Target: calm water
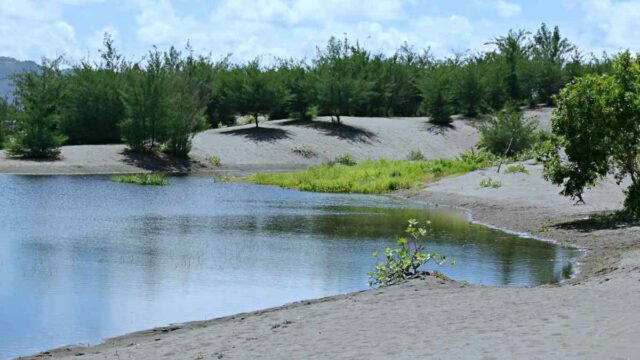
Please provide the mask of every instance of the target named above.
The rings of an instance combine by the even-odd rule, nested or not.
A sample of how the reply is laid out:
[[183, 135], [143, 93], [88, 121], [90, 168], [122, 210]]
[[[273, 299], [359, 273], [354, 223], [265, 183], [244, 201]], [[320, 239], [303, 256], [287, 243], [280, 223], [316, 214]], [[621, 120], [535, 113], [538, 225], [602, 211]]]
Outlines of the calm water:
[[573, 251], [546, 243], [521, 238], [468, 223], [464, 216], [450, 210], [430, 208], [384, 197], [316, 194], [238, 183], [216, 183], [208, 177], [177, 177], [169, 187], [145, 187], [111, 182], [108, 177], [44, 177], [0, 176], [0, 359], [27, 354], [66, 344], [93, 343], [107, 337], [170, 323], [204, 319], [278, 305], [293, 301], [361, 290], [367, 287], [366, 273], [375, 265], [370, 252], [393, 244], [392, 240], [401, 234], [408, 218], [430, 219], [435, 227], [431, 247], [458, 261], [458, 265], [441, 267], [441, 271], [455, 279], [484, 284], [527, 286], [558, 281], [570, 275]]

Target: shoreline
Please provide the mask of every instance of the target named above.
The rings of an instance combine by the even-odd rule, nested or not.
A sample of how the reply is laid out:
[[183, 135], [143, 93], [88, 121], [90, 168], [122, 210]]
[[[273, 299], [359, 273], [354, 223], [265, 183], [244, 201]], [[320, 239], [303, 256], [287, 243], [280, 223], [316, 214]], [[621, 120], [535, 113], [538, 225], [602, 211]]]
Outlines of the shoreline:
[[[445, 327], [431, 327], [420, 322], [412, 325], [424, 330], [446, 334], [450, 340], [447, 345], [458, 344], [458, 349], [451, 348], [453, 356], [464, 356], [474, 352], [461, 352], [460, 341], [466, 338], [482, 338], [498, 317], [508, 318], [507, 322], [493, 327], [493, 331], [513, 340], [487, 347], [484, 343], [467, 342], [467, 346], [486, 351], [486, 356], [546, 357], [542, 354], [578, 358], [596, 358], [611, 353], [631, 355], [640, 351], [640, 345], [632, 341], [620, 342], [640, 335], [640, 324], [633, 297], [640, 295], [640, 238], [637, 227], [591, 230], [586, 232], [555, 226], [584, 218], [585, 214], [594, 212], [570, 205], [559, 208], [536, 206], [529, 197], [521, 204], [510, 204], [496, 199], [500, 193], [488, 190], [475, 197], [462, 193], [454, 193], [447, 191], [467, 181], [475, 182], [491, 168], [454, 178], [441, 180], [419, 191], [404, 191], [390, 195], [425, 204], [459, 208], [469, 216], [469, 221], [518, 233], [525, 233], [534, 238], [541, 236], [560, 245], [569, 243], [584, 250], [582, 270], [575, 276], [561, 283], [525, 288], [492, 287], [472, 285], [430, 277], [390, 287], [297, 302], [276, 307], [209, 320], [181, 323], [132, 333], [109, 339], [94, 346], [64, 347], [37, 354], [27, 358], [109, 358], [126, 354], [134, 358], [178, 358], [182, 351], [188, 351], [190, 355], [201, 354], [205, 358], [247, 358], [266, 354], [281, 358], [334, 358], [346, 358], [366, 354], [368, 358], [385, 358], [384, 353], [370, 352], [381, 341], [388, 346], [404, 339], [380, 339], [372, 343], [361, 336], [361, 332], [370, 333], [372, 324], [363, 324], [369, 315], [388, 325], [384, 329], [400, 332], [410, 319], [391, 324], [393, 315], [379, 313], [394, 312], [401, 306], [400, 316], [416, 316], [415, 311], [427, 316], [437, 316], [434, 312], [419, 306], [427, 295], [440, 306], [435, 311], [445, 311], [453, 318], [460, 319], [473, 330]], [[511, 325], [520, 321], [523, 304], [526, 311], [537, 312], [534, 308], [555, 311], [559, 308], [568, 313], [557, 317], [539, 316], [528, 320], [535, 323], [545, 318], [538, 326], [539, 333], [522, 333], [521, 327]], [[291, 340], [273, 340], [281, 332], [285, 332], [288, 327], [297, 329], [305, 346]], [[429, 355], [430, 346], [409, 341], [406, 345], [410, 355]], [[339, 350], [317, 341], [316, 327], [336, 334], [327, 336]], [[521, 343], [522, 336], [543, 343], [533, 354]], [[602, 314], [615, 320], [607, 329], [599, 329], [597, 325], [604, 321]], [[564, 339], [561, 348], [553, 347], [553, 335]], [[584, 323], [592, 324], [585, 329], [599, 332], [598, 339], [585, 333]], [[238, 339], [237, 332], [256, 332], [255, 336]], [[492, 307], [491, 317], [486, 319], [478, 313]], [[353, 317], [350, 323], [336, 325], [342, 317]], [[367, 303], [368, 309], [352, 308], [354, 304]], [[348, 339], [360, 342], [345, 350]], [[558, 332], [561, 323], [571, 331]], [[625, 328], [625, 334], [616, 333], [615, 328]], [[481, 293], [480, 297], [469, 297], [469, 293]], [[442, 302], [435, 294], [450, 300]], [[520, 341], [521, 345], [510, 345], [512, 341]], [[522, 302], [512, 302], [513, 297], [519, 298]], [[221, 342], [202, 340], [209, 337]], [[300, 327], [299, 323], [312, 322]], [[463, 316], [471, 308], [471, 314]]]

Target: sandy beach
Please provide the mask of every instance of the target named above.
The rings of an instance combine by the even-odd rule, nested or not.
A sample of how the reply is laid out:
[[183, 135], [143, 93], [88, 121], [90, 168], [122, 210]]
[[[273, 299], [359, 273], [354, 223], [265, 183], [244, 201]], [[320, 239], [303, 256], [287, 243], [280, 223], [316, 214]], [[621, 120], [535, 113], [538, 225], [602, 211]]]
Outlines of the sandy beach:
[[[436, 182], [421, 190], [394, 194], [411, 200], [467, 209], [474, 221], [582, 248], [586, 252], [577, 275], [564, 283], [530, 288], [484, 287], [458, 283], [431, 276], [387, 288], [294, 303], [275, 308], [205, 321], [185, 323], [125, 335], [94, 346], [64, 347], [35, 355], [31, 358], [126, 359], [334, 359], [497, 358], [537, 359], [550, 358], [601, 359], [634, 359], [640, 354], [640, 259], [640, 226], [583, 220], [590, 214], [622, 208], [623, 195], [614, 181], [606, 181], [585, 194], [586, 205], [574, 205], [572, 201], [557, 194], [559, 189], [542, 179], [540, 165], [526, 163], [529, 174], [498, 174], [491, 168]], [[313, 142], [321, 158], [302, 161], [289, 151], [292, 145], [311, 140], [321, 130], [273, 122], [267, 127], [290, 132], [287, 136], [263, 143], [258, 140], [212, 130], [198, 135], [194, 141], [195, 160], [212, 155], [220, 156], [227, 169], [238, 169], [299, 167], [334, 153], [350, 152], [359, 160], [369, 157], [403, 158], [409, 150], [420, 146], [428, 157], [454, 156], [475, 144], [478, 135], [474, 126], [466, 121], [456, 121], [454, 130], [443, 133], [416, 130], [427, 125], [417, 119], [377, 119], [347, 118], [346, 123], [375, 134], [375, 142], [370, 135], [367, 141], [341, 138], [326, 134]], [[488, 177], [502, 181], [502, 188], [480, 188], [479, 181]], [[26, 165], [7, 165], [11, 160], [0, 160], [0, 171], [27, 169]], [[391, 120], [407, 121], [407, 127], [394, 127], [399, 133], [384, 130]], [[236, 141], [255, 144], [255, 148], [235, 148]], [[70, 165], [71, 152], [63, 153]], [[541, 120], [541, 126], [548, 126], [548, 118]], [[41, 166], [40, 174], [51, 170]], [[547, 117], [550, 111], [537, 111]], [[43, 164], [30, 164], [32, 170]], [[211, 169], [203, 163], [201, 169]]]

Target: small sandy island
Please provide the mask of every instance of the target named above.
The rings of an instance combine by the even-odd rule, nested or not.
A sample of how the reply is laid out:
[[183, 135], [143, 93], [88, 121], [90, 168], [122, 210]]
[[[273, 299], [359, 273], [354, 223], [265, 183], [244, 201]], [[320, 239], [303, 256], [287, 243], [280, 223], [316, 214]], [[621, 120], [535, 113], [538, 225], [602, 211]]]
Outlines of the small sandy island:
[[[635, 359], [640, 353], [640, 228], [633, 224], [615, 224], [584, 219], [590, 214], [622, 208], [621, 188], [610, 180], [584, 194], [587, 205], [573, 205], [572, 201], [558, 195], [558, 189], [542, 179], [540, 165], [526, 163], [529, 174], [499, 174], [492, 168], [437, 182], [421, 190], [396, 194], [417, 201], [466, 208], [475, 220], [485, 224], [530, 234], [549, 240], [578, 246], [586, 252], [578, 276], [561, 284], [528, 288], [503, 288], [466, 285], [429, 276], [396, 286], [316, 300], [303, 301], [275, 308], [206, 321], [181, 324], [139, 332], [112, 339], [93, 347], [65, 347], [35, 355], [31, 358], [121, 359], [329, 359], [524, 358]], [[304, 138], [304, 143], [312, 144], [325, 155], [347, 151], [360, 159], [379, 155], [372, 150], [379, 146], [380, 157], [401, 158], [412, 148], [420, 147], [430, 157], [452, 156], [476, 143], [477, 133], [472, 125], [460, 120], [450, 132], [432, 133], [422, 121], [406, 119], [408, 131], [401, 134], [375, 128], [392, 119], [366, 119], [372, 123], [365, 128], [365, 119], [348, 118], [347, 124], [360, 127], [376, 135], [366, 141], [329, 137], [318, 139]], [[284, 165], [295, 167], [303, 164], [283, 158], [293, 144], [303, 142], [300, 133], [319, 129], [275, 123], [268, 127], [289, 131], [288, 135], [262, 143], [245, 135], [224, 136], [219, 129], [196, 136], [194, 153], [201, 157], [215, 152], [224, 162], [242, 167]], [[479, 181], [488, 177], [502, 181], [500, 189], [480, 188]], [[226, 148], [237, 143], [257, 143], [255, 148]], [[7, 161], [0, 159], [0, 170], [7, 171]], [[398, 143], [397, 148], [386, 143], [392, 139]], [[375, 146], [367, 142], [380, 141]]]

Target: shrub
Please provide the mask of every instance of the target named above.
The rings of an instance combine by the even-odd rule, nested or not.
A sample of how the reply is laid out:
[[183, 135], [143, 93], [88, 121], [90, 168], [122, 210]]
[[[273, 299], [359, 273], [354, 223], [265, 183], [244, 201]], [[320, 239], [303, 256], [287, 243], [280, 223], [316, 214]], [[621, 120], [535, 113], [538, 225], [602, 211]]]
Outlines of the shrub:
[[505, 174], [518, 173], [530, 174], [529, 173], [529, 172], [522, 163], [517, 165], [513, 165], [509, 166], [505, 169]]
[[491, 178], [488, 178], [481, 180], [480, 185], [481, 187], [486, 188], [498, 188], [502, 186], [502, 184], [501, 182], [497, 180], [492, 180]]
[[292, 152], [296, 154], [305, 158], [310, 158], [317, 157], [317, 154], [310, 146], [306, 145], [296, 145], [292, 150]]
[[509, 111], [503, 110], [488, 119], [486, 123], [480, 128], [480, 139], [479, 146], [498, 156], [506, 155], [508, 157], [517, 155], [522, 152], [531, 148], [536, 139], [536, 126], [533, 120], [525, 120], [521, 111]]
[[212, 155], [208, 157], [207, 160], [211, 165], [218, 167], [222, 166], [222, 162], [219, 156]]
[[357, 164], [357, 163], [351, 154], [347, 153], [345, 153], [337, 156], [334, 160], [335, 163], [347, 166], [352, 166]]
[[408, 155], [408, 160], [413, 161], [420, 161], [425, 160], [425, 157], [423, 153], [419, 150], [412, 150]]
[[[426, 221], [426, 226], [421, 226], [417, 220], [410, 219], [406, 231], [408, 238], [402, 237], [397, 240], [397, 249], [387, 248], [384, 253], [384, 262], [376, 264], [375, 271], [368, 273], [369, 280], [369, 286], [387, 286], [397, 284], [402, 282], [419, 276], [425, 274], [420, 268], [432, 261], [440, 265], [446, 263], [446, 257], [436, 252], [432, 253], [426, 252], [425, 248], [425, 244], [429, 230], [430, 222]], [[372, 255], [377, 258], [379, 253], [375, 252]], [[455, 260], [451, 260], [451, 265], [455, 264]]]
[[165, 174], [145, 173], [143, 174], [123, 175], [113, 176], [111, 179], [112, 181], [122, 183], [127, 183], [141, 185], [147, 185], [164, 186], [170, 184], [166, 178]]

